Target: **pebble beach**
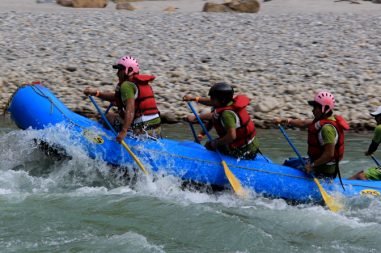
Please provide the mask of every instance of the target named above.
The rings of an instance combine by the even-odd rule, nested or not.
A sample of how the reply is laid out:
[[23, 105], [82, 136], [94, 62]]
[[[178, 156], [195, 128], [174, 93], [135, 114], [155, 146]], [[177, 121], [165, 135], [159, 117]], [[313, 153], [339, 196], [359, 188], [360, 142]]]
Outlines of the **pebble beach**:
[[[11, 95], [20, 85], [34, 81], [41, 81], [55, 93], [70, 109], [85, 115], [95, 115], [95, 110], [82, 92], [84, 88], [90, 86], [105, 90], [113, 90], [117, 80], [115, 72], [111, 67], [120, 56], [130, 54], [139, 59], [141, 72], [155, 75], [156, 79], [152, 84], [164, 122], [177, 122], [190, 112], [182, 97], [186, 94], [206, 96], [212, 83], [223, 81], [231, 84], [237, 93], [245, 93], [251, 100], [249, 111], [260, 128], [276, 127], [270, 122], [276, 116], [306, 118], [312, 116], [311, 109], [307, 104], [317, 90], [326, 89], [335, 94], [337, 105], [336, 113], [343, 115], [354, 130], [371, 129], [376, 124], [368, 113], [380, 105], [381, 83], [381, 5], [365, 1], [355, 4], [346, 1], [338, 2], [327, 0], [274, 0], [262, 3], [258, 14], [228, 13], [207, 13], [201, 12], [204, 1], [199, 0], [157, 1], [146, 1], [131, 3], [138, 8], [134, 11], [117, 10], [111, 1], [105, 9], [76, 9], [63, 7], [51, 2], [39, 3], [33, 0], [1, 0], [0, 5], [0, 110], [3, 111]], [[175, 7], [175, 11], [162, 11], [169, 6]], [[199, 105], [198, 110], [205, 110]]]

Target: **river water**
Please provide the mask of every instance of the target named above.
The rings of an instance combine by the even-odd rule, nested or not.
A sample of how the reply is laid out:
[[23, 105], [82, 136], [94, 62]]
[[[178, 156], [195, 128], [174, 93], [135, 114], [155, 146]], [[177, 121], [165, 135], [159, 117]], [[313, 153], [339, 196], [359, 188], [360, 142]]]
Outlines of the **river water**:
[[[149, 178], [141, 179], [132, 187], [123, 180], [109, 175], [110, 168], [101, 161], [89, 159], [80, 149], [71, 160], [53, 161], [36, 148], [33, 142], [34, 130], [21, 131], [7, 118], [0, 118], [0, 252], [209, 252], [380, 252], [381, 224], [381, 203], [379, 199], [361, 198], [353, 200], [344, 212], [337, 214], [330, 212], [321, 206], [305, 205], [290, 205], [279, 199], [267, 199], [260, 196], [254, 196], [246, 200], [238, 199], [232, 192], [221, 192], [212, 194], [201, 191], [182, 190], [180, 181], [172, 177], [162, 177], [153, 182]], [[363, 155], [371, 137], [371, 133], [358, 134], [348, 133], [347, 138], [347, 151], [341, 169], [344, 177], [349, 176], [359, 169], [373, 166], [373, 162]], [[282, 162], [286, 158], [294, 155], [279, 130], [258, 130], [263, 152], [276, 162]], [[193, 139], [188, 126], [179, 124], [164, 126], [164, 135], [169, 138], [178, 139]], [[301, 152], [305, 153], [306, 132], [288, 130], [289, 135]]]

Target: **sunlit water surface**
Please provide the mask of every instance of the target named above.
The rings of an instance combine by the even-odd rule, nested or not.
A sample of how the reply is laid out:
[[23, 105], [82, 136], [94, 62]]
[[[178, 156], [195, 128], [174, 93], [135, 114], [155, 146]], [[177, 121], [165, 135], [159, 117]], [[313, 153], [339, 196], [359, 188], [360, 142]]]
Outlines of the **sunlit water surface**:
[[[0, 252], [227, 252], [379, 252], [381, 248], [379, 241], [381, 237], [381, 203], [379, 199], [357, 198], [343, 213], [335, 214], [321, 206], [303, 205], [292, 206], [279, 199], [268, 199], [255, 195], [245, 200], [238, 199], [232, 192], [207, 193], [203, 191], [181, 190], [181, 183], [177, 178], [166, 176], [153, 181], [151, 177], [141, 178], [133, 185], [111, 173], [109, 167], [101, 161], [89, 159], [79, 147], [73, 144], [70, 151], [75, 154], [71, 160], [55, 161], [47, 157], [35, 146], [33, 139], [40, 131], [31, 130], [19, 131], [8, 118], [0, 118]], [[369, 143], [372, 133], [356, 134], [347, 134], [346, 156], [341, 166], [343, 177], [351, 176], [357, 170], [373, 166], [373, 162], [363, 154]], [[280, 164], [286, 158], [294, 155], [284, 138], [278, 130], [259, 130], [258, 135], [262, 145], [262, 152]], [[188, 125], [164, 125], [164, 137], [176, 139], [193, 139]], [[306, 131], [287, 131], [300, 151], [305, 154]], [[57, 129], [51, 133], [46, 133], [53, 138], [64, 138], [66, 129]]]

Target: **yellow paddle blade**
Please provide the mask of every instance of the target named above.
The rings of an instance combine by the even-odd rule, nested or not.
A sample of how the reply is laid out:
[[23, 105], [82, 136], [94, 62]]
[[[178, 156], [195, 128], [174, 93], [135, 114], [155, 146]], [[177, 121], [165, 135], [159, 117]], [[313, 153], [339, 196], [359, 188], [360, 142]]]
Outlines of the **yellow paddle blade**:
[[141, 162], [137, 157], [127, 145], [123, 140], [121, 143], [123, 146], [133, 158], [140, 168], [146, 175], [148, 174], [147, 170], [146, 170]]
[[225, 161], [223, 159], [221, 162], [222, 166], [223, 164], [224, 171], [233, 189], [237, 195], [241, 197], [246, 198], [248, 194], [244, 188], [242, 186], [240, 182], [230, 170]]
[[340, 211], [344, 208], [343, 204], [336, 200], [326, 192], [320, 183], [318, 179], [314, 177], [314, 181], [318, 187], [322, 196], [323, 199], [326, 205], [331, 211], [336, 212]]

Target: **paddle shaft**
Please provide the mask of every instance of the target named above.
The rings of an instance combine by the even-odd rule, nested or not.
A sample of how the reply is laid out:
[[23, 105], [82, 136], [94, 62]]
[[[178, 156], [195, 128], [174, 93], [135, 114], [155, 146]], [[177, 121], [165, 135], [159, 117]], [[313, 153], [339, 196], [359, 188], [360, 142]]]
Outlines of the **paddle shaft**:
[[192, 133], [196, 143], [200, 143], [200, 142], [197, 137], [193, 124], [190, 122], [189, 121], [189, 125], [191, 129]]
[[[89, 98], [101, 116], [103, 120], [108, 126], [115, 136], [119, 135], [118, 134], [114, 129], [101, 110], [92, 96], [89, 96]], [[128, 146], [124, 141], [123, 139], [121, 143], [124, 148], [125, 148], [135, 161], [141, 169], [145, 174], [148, 174], [147, 170], [145, 169], [143, 165], [140, 161]], [[111, 108], [111, 106], [108, 107]]]
[[195, 116], [197, 120], [202, 128], [204, 132], [210, 141], [212, 141], [213, 140], [211, 136], [205, 126], [195, 110], [192, 105], [191, 102], [188, 102], [188, 105]]
[[372, 155], [370, 155], [372, 159], [376, 164], [377, 166], [381, 166], [381, 165], [377, 159]]
[[113, 105], [111, 102], [110, 104], [104, 113], [104, 115], [108, 115], [107, 114], [112, 107]]
[[305, 166], [306, 165], [301, 155], [297, 149], [294, 145], [289, 138], [287, 134], [281, 125], [279, 124], [278, 126], [280, 130], [289, 144], [292, 148], [298, 157], [303, 166]]

